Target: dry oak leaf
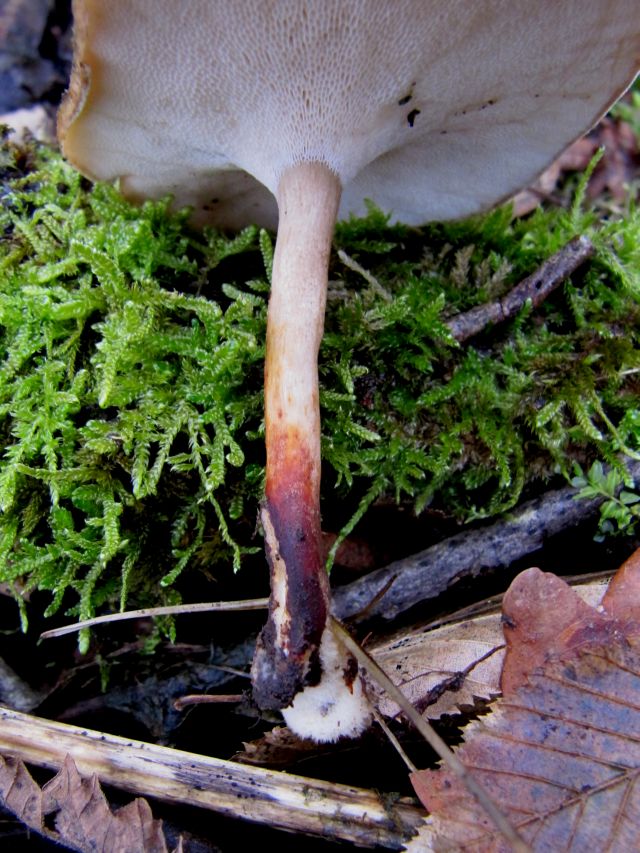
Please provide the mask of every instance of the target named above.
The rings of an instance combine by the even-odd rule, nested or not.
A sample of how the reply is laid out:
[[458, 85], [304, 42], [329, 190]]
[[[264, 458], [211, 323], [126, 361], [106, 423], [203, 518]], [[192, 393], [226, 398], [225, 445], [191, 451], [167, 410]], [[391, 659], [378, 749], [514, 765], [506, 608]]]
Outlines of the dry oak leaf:
[[[639, 580], [640, 558], [625, 563], [626, 580], [612, 586], [599, 609], [586, 607], [562, 581], [532, 568], [518, 576], [504, 598], [503, 609], [508, 648], [503, 677], [504, 697], [496, 702], [493, 712], [469, 725], [457, 755], [496, 802], [533, 851], [627, 851], [640, 849], [640, 657]], [[448, 771], [442, 770], [412, 773], [412, 782], [421, 800], [431, 812], [431, 838], [425, 841], [424, 850], [506, 851], [510, 849], [473, 798]]]
[[595, 139], [597, 145], [604, 147], [604, 155], [598, 164], [587, 189], [587, 195], [591, 200], [608, 191], [615, 201], [622, 203], [629, 197], [629, 185], [638, 178], [638, 171], [640, 167], [640, 149], [635, 131], [628, 123], [607, 117], [589, 135]]
[[[49, 839], [69, 849], [85, 853], [167, 853], [168, 848], [162, 830], [162, 822], [153, 818], [150, 807], [145, 799], [138, 798], [113, 813], [100, 787], [97, 776], [85, 777], [80, 775], [73, 760], [68, 755], [61, 770], [41, 789], [30, 775], [23, 762], [15, 758], [0, 756], [0, 802], [30, 828]], [[44, 819], [51, 814], [55, 815], [55, 830], [48, 828]], [[173, 853], [181, 853], [182, 843]]]

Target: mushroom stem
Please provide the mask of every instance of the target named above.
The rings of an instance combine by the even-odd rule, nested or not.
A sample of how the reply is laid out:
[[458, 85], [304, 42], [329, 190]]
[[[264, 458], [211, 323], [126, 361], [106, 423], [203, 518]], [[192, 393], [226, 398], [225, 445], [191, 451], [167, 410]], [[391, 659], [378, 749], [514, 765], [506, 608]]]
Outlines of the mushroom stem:
[[322, 557], [319, 498], [320, 476], [320, 421], [317, 358], [323, 331], [330, 249], [341, 191], [340, 179], [325, 165], [318, 162], [302, 162], [289, 167], [280, 178], [277, 194], [279, 221], [268, 314], [265, 378], [266, 486], [261, 515], [271, 576], [271, 592], [268, 621], [260, 636], [252, 670], [254, 697], [261, 708], [285, 708], [305, 685], [317, 683], [321, 674], [318, 650], [329, 612], [329, 587]]

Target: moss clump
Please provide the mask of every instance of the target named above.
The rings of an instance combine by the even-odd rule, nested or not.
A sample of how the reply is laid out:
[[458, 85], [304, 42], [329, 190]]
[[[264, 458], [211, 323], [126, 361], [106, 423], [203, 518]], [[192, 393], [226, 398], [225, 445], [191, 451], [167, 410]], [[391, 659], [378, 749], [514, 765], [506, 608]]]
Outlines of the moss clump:
[[[253, 532], [263, 476], [262, 417], [262, 362], [272, 244], [269, 234], [250, 228], [235, 236], [190, 231], [184, 214], [169, 214], [167, 201], [131, 208], [110, 186], [90, 186], [53, 151], [33, 146], [21, 152], [5, 144], [0, 157], [4, 201], [0, 217], [0, 507], [0, 581], [11, 584], [18, 600], [30, 589], [52, 590], [50, 614], [64, 601], [82, 619], [112, 599], [167, 600], [181, 571], [206, 566], [209, 571], [254, 549]], [[569, 476], [572, 462], [600, 458], [620, 468], [619, 451], [634, 452], [639, 443], [640, 217], [635, 209], [601, 223], [582, 206], [582, 187], [572, 208], [541, 211], [515, 222], [507, 207], [472, 221], [414, 229], [392, 225], [378, 212], [339, 225], [332, 268], [326, 330], [321, 355], [325, 504], [349, 493], [353, 523], [373, 500], [384, 495], [412, 503], [418, 513], [430, 503], [462, 520], [494, 514], [515, 504], [527, 483], [560, 471]], [[450, 337], [445, 318], [502, 294], [578, 233], [589, 235], [597, 248], [596, 257], [537, 312], [524, 309], [516, 320], [460, 346]]]

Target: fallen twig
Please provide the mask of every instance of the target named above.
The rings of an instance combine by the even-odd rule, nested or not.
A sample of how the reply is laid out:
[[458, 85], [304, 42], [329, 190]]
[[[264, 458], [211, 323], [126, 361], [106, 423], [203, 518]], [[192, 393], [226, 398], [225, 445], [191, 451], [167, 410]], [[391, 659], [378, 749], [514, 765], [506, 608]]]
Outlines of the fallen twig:
[[[526, 503], [508, 517], [489, 526], [460, 533], [410, 557], [394, 562], [334, 591], [334, 613], [341, 620], [357, 617], [364, 611], [367, 618], [377, 616], [389, 621], [416, 604], [432, 600], [463, 579], [477, 577], [489, 571], [507, 567], [516, 561], [541, 548], [547, 539], [586, 520], [595, 514], [603, 499], [575, 500], [576, 491], [572, 486], [547, 493], [537, 499]], [[640, 463], [627, 460], [627, 470], [634, 479], [640, 478]]]
[[176, 699], [173, 704], [174, 708], [178, 711], [183, 711], [186, 707], [201, 704], [225, 704], [223, 703], [236, 704], [241, 703], [246, 697], [242, 694], [189, 694]]
[[61, 636], [78, 631], [83, 628], [92, 627], [106, 623], [148, 617], [158, 617], [166, 615], [174, 615], [191, 613], [238, 611], [266, 609], [268, 605], [268, 598], [261, 598], [233, 601], [209, 602], [173, 605], [127, 611], [100, 616], [46, 631], [40, 635], [41, 639], [48, 639]]
[[101, 782], [138, 794], [170, 802], [202, 807], [230, 816], [293, 831], [348, 841], [361, 846], [399, 849], [423, 822], [425, 811], [408, 802], [395, 801], [371, 791], [264, 769], [118, 737], [104, 733], [50, 721], [0, 708], [0, 755], [11, 755], [33, 764], [59, 770], [68, 754], [72, 757], [81, 773], [97, 775]]
[[524, 279], [504, 296], [495, 301], [481, 305], [447, 320], [446, 324], [457, 341], [462, 342], [479, 333], [489, 325], [505, 321], [516, 315], [529, 300], [534, 308], [539, 306], [572, 272], [594, 254], [594, 247], [588, 238], [580, 236], [573, 239], [544, 262], [538, 270]]

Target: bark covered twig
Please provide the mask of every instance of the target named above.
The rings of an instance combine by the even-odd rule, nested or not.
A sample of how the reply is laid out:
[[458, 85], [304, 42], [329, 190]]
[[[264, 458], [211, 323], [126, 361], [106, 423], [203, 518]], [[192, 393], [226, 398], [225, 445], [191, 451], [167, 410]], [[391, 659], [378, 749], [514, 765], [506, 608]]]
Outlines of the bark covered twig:
[[[394, 562], [334, 591], [334, 614], [342, 620], [366, 613], [366, 617], [380, 617], [389, 621], [415, 605], [435, 599], [453, 585], [466, 578], [474, 578], [493, 570], [505, 568], [542, 547], [547, 539], [586, 520], [595, 514], [603, 499], [575, 500], [576, 490], [570, 487], [548, 492], [539, 498], [524, 504], [507, 518], [483, 528], [462, 532], [410, 557]], [[640, 463], [628, 460], [627, 469], [634, 479], [640, 478]]]
[[595, 250], [590, 240], [582, 235], [574, 238], [561, 249], [546, 260], [535, 272], [524, 279], [504, 296], [497, 300], [476, 307], [447, 320], [446, 324], [457, 342], [463, 342], [479, 333], [489, 325], [506, 321], [514, 316], [529, 302], [534, 308], [539, 306], [563, 281], [583, 263], [594, 254]]

